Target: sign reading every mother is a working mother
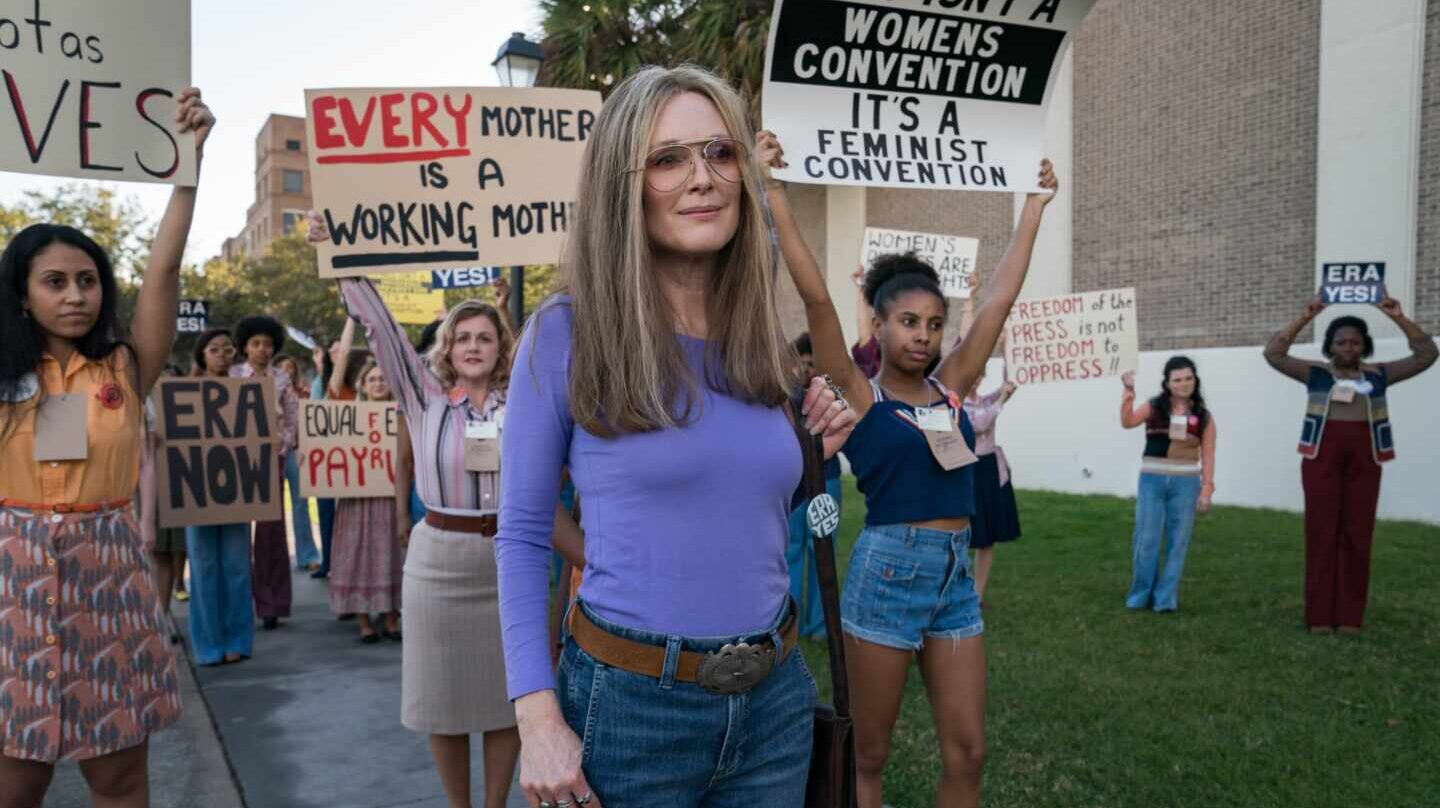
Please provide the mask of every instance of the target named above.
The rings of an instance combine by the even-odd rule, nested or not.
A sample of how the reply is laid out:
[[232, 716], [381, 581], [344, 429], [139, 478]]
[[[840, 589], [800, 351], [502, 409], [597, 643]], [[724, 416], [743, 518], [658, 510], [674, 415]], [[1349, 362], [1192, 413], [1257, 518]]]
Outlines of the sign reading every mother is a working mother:
[[337, 277], [482, 265], [522, 265], [558, 262], [563, 239], [574, 216], [575, 195], [585, 147], [601, 104], [599, 93], [584, 90], [451, 87], [443, 88], [306, 90], [309, 160], [315, 205], [327, 222], [329, 239], [317, 246], [320, 277]]

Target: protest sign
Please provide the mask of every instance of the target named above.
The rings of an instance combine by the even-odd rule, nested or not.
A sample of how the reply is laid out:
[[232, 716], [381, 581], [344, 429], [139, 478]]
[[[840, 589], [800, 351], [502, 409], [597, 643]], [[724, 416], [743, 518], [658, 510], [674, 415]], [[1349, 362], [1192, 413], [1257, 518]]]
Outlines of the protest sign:
[[394, 458], [397, 442], [399, 412], [393, 404], [382, 402], [335, 401], [303, 401], [299, 430], [297, 458], [300, 472], [300, 494], [304, 497], [340, 498], [386, 497], [394, 495]]
[[549, 88], [450, 88], [412, 89], [342, 89], [306, 91], [307, 133], [315, 205], [326, 220], [330, 239], [318, 245], [321, 278], [489, 264], [512, 265], [555, 263], [571, 220], [584, 149], [602, 102], [598, 92]]
[[199, 333], [206, 330], [208, 323], [208, 302], [201, 300], [180, 300], [178, 304], [177, 333]]
[[164, 444], [158, 465], [157, 492], [161, 527], [240, 523], [281, 518], [280, 437], [277, 424], [276, 392], [272, 378], [221, 379], [208, 378], [161, 379], [157, 387], [159, 425]]
[[379, 276], [374, 279], [375, 286], [396, 321], [405, 324], [426, 324], [444, 316], [445, 304], [443, 291], [430, 289], [428, 284], [429, 278], [426, 273], [408, 273]]
[[886, 254], [914, 252], [918, 258], [933, 267], [940, 276], [942, 294], [952, 298], [966, 298], [970, 296], [968, 280], [975, 272], [979, 239], [957, 236], [868, 227], [864, 231], [861, 260], [868, 269], [876, 257]]
[[431, 288], [436, 289], [465, 288], [488, 285], [501, 277], [502, 271], [501, 267], [463, 267], [459, 268], [434, 270], [431, 274]]
[[764, 126], [778, 134], [791, 167], [773, 172], [780, 179], [804, 183], [863, 186], [1019, 192], [1037, 190], [1045, 110], [1067, 41], [1093, 5], [1091, 0], [854, 0], [775, 0], [765, 67], [762, 106]]
[[176, 132], [177, 95], [190, 81], [190, 0], [0, 0], [0, 62], [8, 111], [0, 113], [0, 170], [82, 178], [191, 185], [197, 183], [194, 135]]
[[316, 347], [316, 342], [310, 335], [305, 332], [288, 325], [285, 328], [288, 335], [292, 339], [298, 344], [307, 349], [312, 350]]
[[1020, 385], [1082, 380], [1119, 375], [1137, 368], [1138, 352], [1136, 299], [1134, 288], [1126, 288], [1016, 301], [1006, 325], [1006, 359], [1011, 380]]
[[1326, 263], [1322, 265], [1321, 299], [1324, 304], [1381, 304], [1385, 298], [1385, 262], [1368, 261], [1364, 262]]

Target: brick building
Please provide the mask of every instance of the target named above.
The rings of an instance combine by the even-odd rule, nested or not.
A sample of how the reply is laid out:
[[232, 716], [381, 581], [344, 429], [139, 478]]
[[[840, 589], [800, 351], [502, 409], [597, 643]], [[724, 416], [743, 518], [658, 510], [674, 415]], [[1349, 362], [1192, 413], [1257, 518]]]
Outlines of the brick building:
[[306, 143], [305, 121], [303, 117], [271, 114], [256, 137], [255, 199], [247, 210], [246, 226], [237, 236], [224, 240], [222, 255], [228, 259], [263, 254], [269, 243], [300, 221], [312, 206]]

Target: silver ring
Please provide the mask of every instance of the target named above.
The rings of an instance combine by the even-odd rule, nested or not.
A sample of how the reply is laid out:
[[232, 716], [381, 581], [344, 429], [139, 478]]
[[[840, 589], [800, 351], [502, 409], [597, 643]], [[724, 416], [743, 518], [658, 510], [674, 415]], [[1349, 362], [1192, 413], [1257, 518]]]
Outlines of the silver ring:
[[592, 792], [587, 791], [585, 796], [577, 798], [575, 804], [580, 806], [587, 805], [592, 801], [593, 796]]
[[555, 802], [556, 808], [568, 808], [574, 803], [570, 800], [560, 799]]
[[554, 804], [541, 800], [538, 808], [555, 808]]

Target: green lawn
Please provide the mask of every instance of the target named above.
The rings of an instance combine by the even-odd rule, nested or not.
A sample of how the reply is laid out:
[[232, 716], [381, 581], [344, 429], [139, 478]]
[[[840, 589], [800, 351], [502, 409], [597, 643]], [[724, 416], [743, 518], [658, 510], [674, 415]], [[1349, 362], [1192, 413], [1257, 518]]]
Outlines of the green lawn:
[[[1177, 614], [1130, 613], [1122, 603], [1128, 584], [1133, 500], [1021, 491], [1022, 540], [999, 548], [987, 598], [988, 749], [983, 802], [989, 808], [1080, 806], [1299, 808], [1440, 807], [1440, 587], [1435, 580], [1440, 527], [1387, 521], [1378, 525], [1366, 632], [1357, 637], [1311, 637], [1301, 628], [1303, 544], [1300, 516], [1272, 511], [1220, 507], [1200, 520], [1192, 541]], [[886, 778], [886, 800], [896, 808], [931, 806], [939, 765], [931, 715], [918, 672], [912, 669]], [[863, 502], [847, 477], [840, 551], [842, 572], [863, 519]], [[826, 689], [824, 644], [809, 643], [805, 654]]]

